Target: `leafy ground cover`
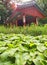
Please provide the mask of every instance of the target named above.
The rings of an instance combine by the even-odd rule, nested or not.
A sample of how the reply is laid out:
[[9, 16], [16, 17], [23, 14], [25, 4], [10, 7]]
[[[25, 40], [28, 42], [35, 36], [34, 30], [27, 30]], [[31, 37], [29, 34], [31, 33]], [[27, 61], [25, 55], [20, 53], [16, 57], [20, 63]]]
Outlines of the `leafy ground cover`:
[[27, 36], [23, 34], [4, 34], [0, 33], [0, 65], [47, 65], [47, 35], [37, 36], [33, 36], [27, 35]]

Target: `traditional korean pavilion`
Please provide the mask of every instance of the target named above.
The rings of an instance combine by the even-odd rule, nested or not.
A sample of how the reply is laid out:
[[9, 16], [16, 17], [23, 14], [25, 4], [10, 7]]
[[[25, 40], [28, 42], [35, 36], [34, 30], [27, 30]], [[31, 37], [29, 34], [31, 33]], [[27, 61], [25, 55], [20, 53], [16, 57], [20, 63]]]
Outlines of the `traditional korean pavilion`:
[[[15, 10], [14, 9], [12, 13], [6, 21], [6, 23], [13, 24], [11, 25], [21, 26], [19, 25], [23, 26], [24, 24], [24, 26], [29, 25], [33, 22], [34, 23], [37, 25], [38, 25], [38, 19], [41, 18], [41, 19], [46, 17], [46, 16], [43, 11], [44, 10], [41, 10], [39, 6], [34, 2], [28, 1], [30, 2], [21, 3], [17, 3]], [[11, 5], [13, 5], [12, 8], [14, 8], [14, 4]]]

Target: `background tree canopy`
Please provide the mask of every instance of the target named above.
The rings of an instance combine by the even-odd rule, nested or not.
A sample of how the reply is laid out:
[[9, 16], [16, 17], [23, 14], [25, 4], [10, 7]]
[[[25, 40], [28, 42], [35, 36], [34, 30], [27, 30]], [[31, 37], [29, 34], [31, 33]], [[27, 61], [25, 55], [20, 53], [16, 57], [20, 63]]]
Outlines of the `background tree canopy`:
[[4, 5], [0, 2], [0, 24], [1, 24], [6, 20], [7, 16], [7, 10]]
[[[43, 10], [46, 15], [47, 15], [47, 0], [36, 0], [36, 2], [41, 9]], [[46, 22], [47, 24], [47, 16], [45, 19], [41, 19], [40, 22], [41, 23], [45, 24]]]
[[36, 0], [37, 3], [42, 10], [47, 14], [47, 0]]

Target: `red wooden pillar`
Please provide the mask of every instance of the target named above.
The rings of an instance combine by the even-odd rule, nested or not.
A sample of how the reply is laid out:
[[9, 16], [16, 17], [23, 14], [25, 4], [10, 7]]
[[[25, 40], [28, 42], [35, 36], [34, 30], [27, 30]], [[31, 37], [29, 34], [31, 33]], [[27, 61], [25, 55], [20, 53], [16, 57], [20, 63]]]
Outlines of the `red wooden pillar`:
[[23, 22], [24, 26], [23, 24], [24, 28], [26, 25], [26, 18], [24, 14], [23, 16]]

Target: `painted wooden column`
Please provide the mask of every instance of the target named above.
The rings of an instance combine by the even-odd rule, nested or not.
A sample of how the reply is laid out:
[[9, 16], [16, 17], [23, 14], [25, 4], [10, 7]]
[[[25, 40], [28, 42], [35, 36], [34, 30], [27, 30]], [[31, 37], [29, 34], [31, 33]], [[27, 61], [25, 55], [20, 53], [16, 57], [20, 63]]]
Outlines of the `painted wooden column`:
[[23, 16], [23, 22], [24, 26], [23, 24], [24, 28], [26, 25], [26, 18], [24, 14]]
[[36, 25], [38, 25], [38, 17], [36, 17]]

